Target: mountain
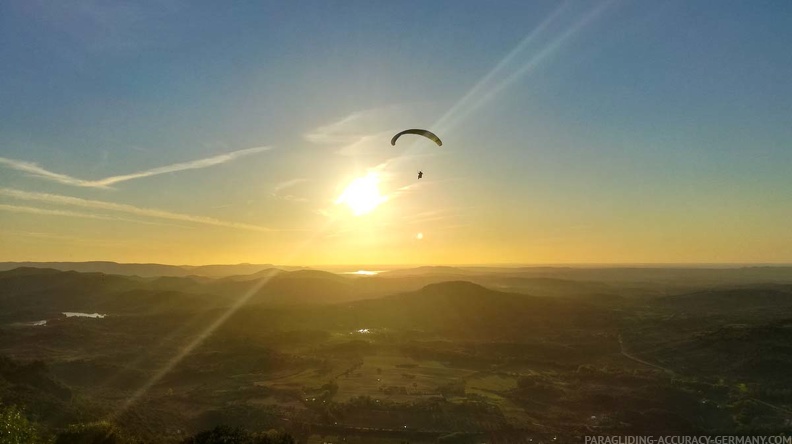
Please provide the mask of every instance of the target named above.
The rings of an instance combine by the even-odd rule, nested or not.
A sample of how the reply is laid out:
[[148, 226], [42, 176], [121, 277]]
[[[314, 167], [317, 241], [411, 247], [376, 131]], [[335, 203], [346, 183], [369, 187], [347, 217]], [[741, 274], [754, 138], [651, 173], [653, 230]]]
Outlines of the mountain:
[[792, 382], [792, 374], [788, 370], [792, 364], [792, 318], [788, 318], [754, 325], [743, 323], [712, 326], [682, 340], [674, 342], [672, 347], [661, 347], [650, 350], [642, 356], [685, 372], [706, 375], [727, 375], [740, 381], [762, 381], [766, 389], [786, 391]]
[[[184, 269], [190, 274], [199, 276], [214, 277], [222, 277], [238, 275], [247, 275], [254, 274], [274, 268], [274, 265], [270, 264], [245, 264], [225, 265], [214, 265], [192, 266], [181, 266], [180, 268]], [[287, 267], [290, 269], [296, 269], [293, 267]]]
[[445, 275], [468, 276], [478, 274], [480, 273], [466, 268], [445, 266], [421, 266], [421, 267], [398, 269], [380, 273], [379, 276], [384, 277], [397, 277], [412, 276], [435, 275], [441, 274]]
[[48, 269], [23, 268], [0, 273], [0, 313], [7, 316], [13, 313], [20, 315], [26, 314], [35, 316], [33, 320], [58, 314], [63, 311], [86, 311], [99, 300], [108, 295], [139, 288], [143, 282], [138, 278], [110, 275], [99, 273], [80, 273], [72, 271], [64, 272]]
[[93, 272], [99, 273], [147, 277], [166, 276], [186, 276], [190, 274], [187, 270], [179, 266], [156, 264], [122, 264], [114, 262], [100, 261], [93, 261], [91, 262], [6, 262], [0, 263], [0, 271], [10, 270], [15, 268], [22, 267], [48, 268], [63, 271], [72, 271], [88, 273]]
[[715, 289], [659, 298], [654, 301], [657, 306], [680, 312], [739, 312], [746, 310], [768, 309], [776, 311], [792, 309], [792, 285], [758, 285], [746, 287]]
[[[64, 426], [75, 419], [71, 390], [53, 377], [48, 366], [41, 361], [24, 362], [13, 359], [4, 355], [0, 355], [0, 397], [5, 405], [16, 405], [24, 407], [28, 411], [36, 412], [46, 422], [60, 426]], [[12, 440], [2, 442], [17, 442]]]
[[473, 280], [478, 282], [488, 284], [492, 287], [508, 291], [516, 291], [537, 296], [577, 298], [587, 297], [591, 299], [595, 297], [605, 300], [618, 299], [622, 289], [615, 286], [599, 282], [594, 282], [541, 277], [514, 277], [488, 276]]
[[576, 329], [592, 327], [604, 327], [608, 317], [606, 313], [590, 305], [573, 300], [533, 296], [496, 291], [468, 281], [452, 281], [428, 285], [419, 290], [350, 304], [348, 312], [362, 324], [392, 328], [462, 333], [471, 332], [475, 334], [502, 337], [523, 336], [532, 330], [561, 329]]
[[60, 317], [62, 312], [105, 313], [109, 312], [113, 314], [156, 310], [209, 307], [217, 305], [219, 301], [216, 295], [198, 292], [173, 291], [172, 286], [185, 286], [188, 281], [195, 286], [201, 286], [197, 282], [187, 279], [175, 282], [168, 279], [166, 284], [153, 280], [130, 276], [109, 275], [102, 273], [81, 273], [73, 271], [61, 271], [49, 269], [21, 268], [15, 270], [0, 272], [0, 320], [11, 322], [27, 322]]
[[[202, 266], [183, 266], [155, 264], [120, 263], [104, 261], [93, 261], [91, 262], [0, 262], [0, 272], [22, 267], [48, 268], [62, 271], [95, 272], [110, 274], [146, 277], [174, 276], [179, 277], [193, 276], [216, 277], [251, 274], [275, 267], [269, 264], [206, 265]], [[299, 270], [303, 267], [284, 267], [289, 270]]]
[[117, 275], [94, 272], [87, 273], [24, 267], [0, 272], [0, 322], [29, 322], [60, 317], [62, 312], [70, 312], [122, 314], [170, 311], [201, 310], [233, 305], [241, 298], [247, 298], [246, 303], [282, 306], [328, 304], [347, 302], [365, 297], [361, 290], [355, 287], [353, 279], [318, 270], [302, 270], [287, 272], [271, 268], [254, 274], [220, 279], [197, 277], [145, 277]]
[[360, 291], [355, 287], [353, 279], [327, 272], [314, 270], [303, 270], [273, 274], [269, 279], [265, 277], [260, 288], [254, 295], [248, 303], [261, 303], [281, 305], [329, 304], [349, 301], [360, 298]]
[[463, 267], [431, 266], [399, 269], [379, 274], [383, 277], [437, 275], [441, 274], [462, 276], [495, 275], [524, 278], [550, 278], [570, 280], [581, 280], [605, 282], [637, 282], [670, 283], [684, 281], [689, 284], [709, 284], [772, 283], [792, 283], [792, 266], [780, 265], [776, 266], [658, 266], [611, 266], [562, 267], [542, 266], [500, 267]]
[[249, 274], [239, 275], [233, 275], [224, 277], [219, 279], [219, 281], [233, 281], [238, 282], [254, 280], [259, 279], [270, 278], [275, 275], [281, 273], [286, 272], [282, 269], [276, 268], [267, 268], [257, 272]]

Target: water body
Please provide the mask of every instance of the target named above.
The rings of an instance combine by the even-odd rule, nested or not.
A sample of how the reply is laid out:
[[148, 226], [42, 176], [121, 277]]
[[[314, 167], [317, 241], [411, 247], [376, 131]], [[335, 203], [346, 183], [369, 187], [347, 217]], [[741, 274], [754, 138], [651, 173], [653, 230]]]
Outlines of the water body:
[[63, 312], [61, 313], [67, 317], [80, 317], [99, 318], [99, 319], [103, 318], [107, 315], [105, 314], [94, 313], [90, 314], [88, 313], [74, 312]]
[[[91, 318], [98, 319], [105, 318], [106, 314], [93, 313], [73, 312], [62, 312], [63, 315], [67, 317], [86, 317]], [[39, 321], [24, 322], [11, 324], [9, 325], [22, 326], [45, 326], [48, 324], [48, 320], [37, 320]]]
[[358, 271], [343, 272], [340, 274], [346, 274], [364, 276], [374, 276], [384, 271], [382, 270], [356, 270]]

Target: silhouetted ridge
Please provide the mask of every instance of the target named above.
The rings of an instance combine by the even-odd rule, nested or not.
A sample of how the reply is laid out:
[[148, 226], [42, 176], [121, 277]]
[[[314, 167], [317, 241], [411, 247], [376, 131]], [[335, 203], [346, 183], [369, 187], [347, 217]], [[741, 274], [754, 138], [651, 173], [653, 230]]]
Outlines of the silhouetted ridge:
[[792, 305], [792, 290], [782, 287], [778, 288], [753, 288], [725, 289], [704, 291], [666, 297], [658, 299], [658, 303], [662, 306], [682, 310], [707, 310], [737, 310], [747, 308], [754, 308], [762, 306], [782, 308]]
[[62, 272], [52, 268], [40, 268], [25, 266], [2, 272], [0, 272], [0, 277], [24, 276], [37, 275], [51, 275], [56, 274]]
[[253, 273], [249, 274], [228, 276], [217, 280], [220, 281], [228, 281], [239, 282], [256, 280], [261, 279], [268, 279], [280, 274], [287, 273], [286, 271], [276, 268], [267, 268], [260, 271]]
[[530, 331], [538, 331], [549, 328], [561, 329], [600, 328], [609, 323], [609, 316], [601, 310], [579, 301], [549, 297], [539, 297], [522, 294], [497, 291], [468, 281], [450, 281], [426, 285], [420, 289], [371, 300], [359, 301], [344, 307], [345, 313], [355, 320], [356, 325], [438, 332], [449, 335], [477, 340], [485, 337], [506, 340], [523, 337]]
[[479, 310], [488, 312], [493, 311], [509, 310], [509, 307], [523, 307], [526, 301], [536, 299], [530, 296], [495, 291], [474, 283], [466, 281], [450, 281], [440, 283], [430, 284], [416, 291], [394, 295], [384, 299], [422, 311], [430, 312], [438, 310], [442, 311], [450, 307], [469, 310], [473, 313]]
[[461, 276], [475, 274], [475, 272], [469, 270], [456, 267], [444, 266], [421, 266], [421, 267], [391, 270], [380, 274], [383, 277], [408, 276], [437, 275], [442, 275]]
[[467, 281], [449, 281], [445, 282], [437, 283], [427, 285], [418, 291], [427, 295], [439, 294], [444, 295], [450, 294], [463, 296], [470, 295], [478, 295], [490, 293], [501, 293], [489, 289], [477, 284]]
[[277, 279], [329, 279], [338, 282], [347, 281], [347, 278], [329, 272], [317, 270], [299, 270], [278, 274]]
[[296, 271], [278, 273], [264, 283], [249, 302], [254, 303], [266, 303], [279, 305], [306, 304], [324, 304], [340, 302], [355, 299], [357, 292], [353, 287], [350, 279], [329, 272], [314, 270], [300, 270]]
[[[0, 262], [0, 272], [22, 267], [49, 268], [63, 271], [94, 272], [130, 276], [150, 277], [169, 276], [181, 277], [190, 276], [198, 276], [218, 278], [227, 276], [251, 274], [275, 267], [271, 264], [253, 264], [182, 266], [151, 263], [120, 263], [105, 261], [91, 261], [87, 262]], [[285, 267], [290, 270], [296, 267]]]

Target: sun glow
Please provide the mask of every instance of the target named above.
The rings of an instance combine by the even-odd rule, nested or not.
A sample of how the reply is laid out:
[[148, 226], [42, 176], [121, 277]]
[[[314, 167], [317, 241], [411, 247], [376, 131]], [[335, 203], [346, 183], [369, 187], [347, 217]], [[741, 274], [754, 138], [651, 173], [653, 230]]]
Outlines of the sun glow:
[[379, 181], [379, 177], [374, 172], [367, 175], [353, 180], [345, 189], [335, 202], [337, 204], [345, 203], [353, 212], [357, 216], [368, 214], [388, 199], [381, 195], [378, 187]]

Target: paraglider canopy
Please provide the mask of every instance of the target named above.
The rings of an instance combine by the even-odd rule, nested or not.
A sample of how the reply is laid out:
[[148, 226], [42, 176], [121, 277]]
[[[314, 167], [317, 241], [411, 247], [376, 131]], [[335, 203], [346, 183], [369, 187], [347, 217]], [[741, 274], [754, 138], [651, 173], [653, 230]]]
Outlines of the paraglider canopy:
[[402, 135], [406, 134], [410, 134], [419, 135], [428, 138], [433, 141], [439, 146], [442, 146], [442, 141], [433, 133], [427, 130], [421, 129], [408, 129], [395, 134], [391, 140], [391, 144], [395, 147], [396, 142]]

